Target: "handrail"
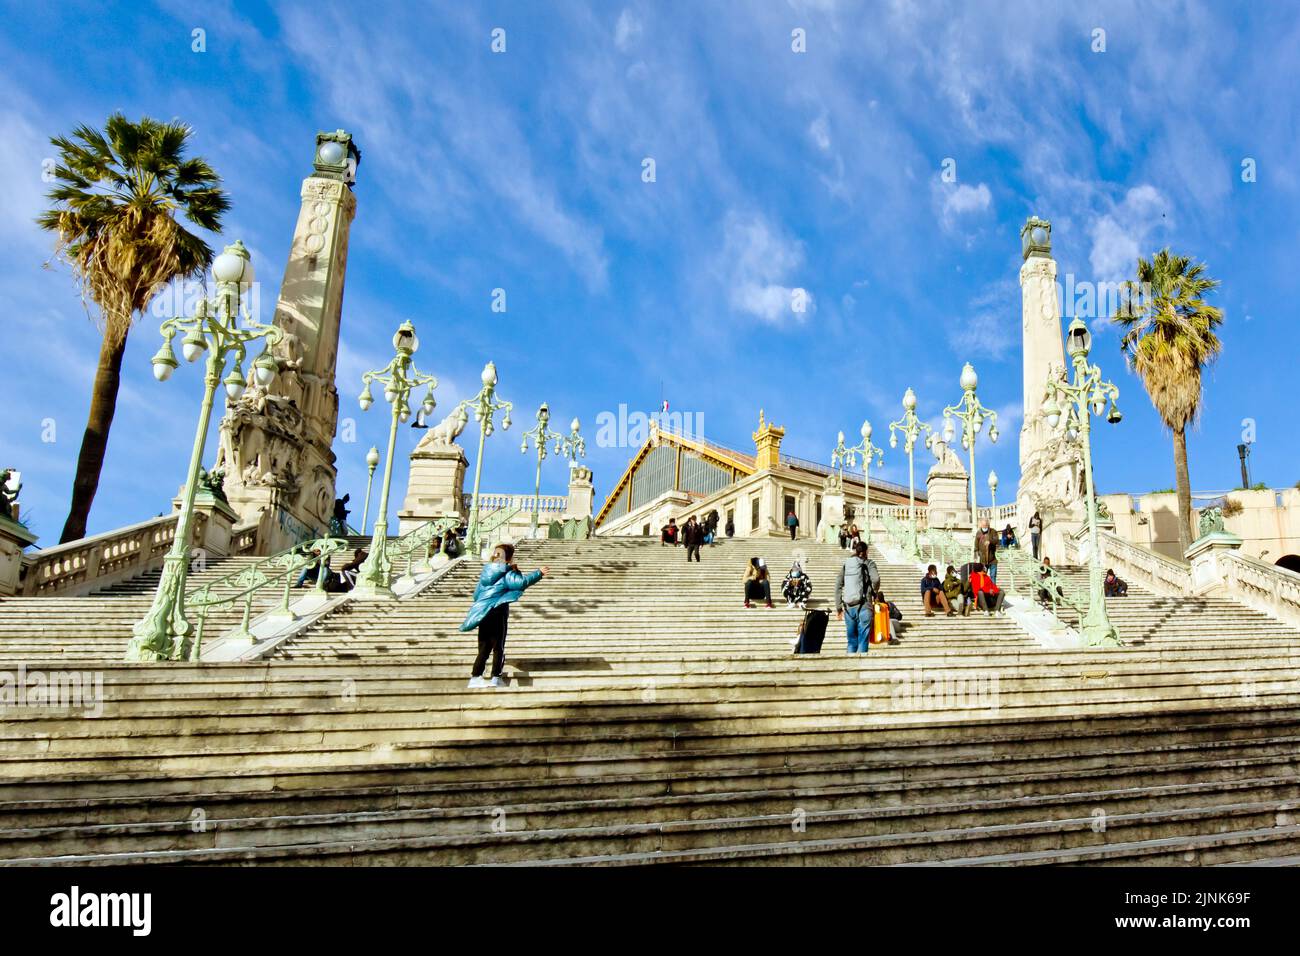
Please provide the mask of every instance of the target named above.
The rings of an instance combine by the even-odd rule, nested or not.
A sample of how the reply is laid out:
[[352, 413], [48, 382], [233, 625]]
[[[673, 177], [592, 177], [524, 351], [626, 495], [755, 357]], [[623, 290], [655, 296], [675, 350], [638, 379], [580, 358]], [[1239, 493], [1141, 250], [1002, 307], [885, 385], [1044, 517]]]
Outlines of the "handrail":
[[459, 516], [448, 516], [425, 522], [400, 537], [389, 550], [392, 564], [395, 568], [400, 559], [405, 558], [405, 569], [399, 577], [406, 578], [413, 578], [417, 550], [421, 551], [422, 561], [421, 568], [427, 570], [429, 558], [428, 550], [432, 540], [458, 528], [461, 522]]
[[[518, 506], [499, 509], [480, 521], [476, 532], [471, 536], [467, 534], [467, 540], [475, 543], [480, 551], [488, 547], [499, 543], [501, 530], [507, 526], [521, 510]], [[495, 538], [488, 538], [493, 532], [497, 532]]]
[[[347, 548], [349, 543], [343, 538], [322, 538], [296, 546], [261, 560], [215, 580], [195, 587], [185, 596], [185, 606], [198, 609], [198, 624], [188, 660], [198, 662], [201, 658], [201, 647], [208, 614], [212, 608], [244, 599], [242, 623], [234, 638], [251, 640], [250, 623], [254, 596], [265, 587], [277, 581], [283, 581], [283, 595], [280, 612], [289, 615], [289, 595], [294, 574], [317, 564], [316, 591], [324, 591], [331, 556]], [[233, 593], [214, 595], [213, 590], [223, 586], [235, 588]]]
[[1087, 612], [1087, 602], [1080, 588], [1067, 580], [1055, 569], [1032, 557], [1030, 553], [1018, 547], [998, 550], [998, 564], [1000, 568], [1005, 567], [1009, 573], [1005, 581], [1006, 590], [1013, 593], [1016, 589], [1015, 581], [1017, 573], [1030, 584], [1031, 593], [1027, 597], [1033, 598], [1032, 590], [1046, 592], [1052, 606], [1052, 613], [1060, 620], [1059, 609], [1062, 603], [1074, 610], [1082, 621]]

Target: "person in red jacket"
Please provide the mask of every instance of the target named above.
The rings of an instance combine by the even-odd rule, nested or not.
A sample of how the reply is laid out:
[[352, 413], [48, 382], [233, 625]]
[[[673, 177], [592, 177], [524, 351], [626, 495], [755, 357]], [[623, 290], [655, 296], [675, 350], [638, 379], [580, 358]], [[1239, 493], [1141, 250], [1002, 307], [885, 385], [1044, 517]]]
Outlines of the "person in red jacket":
[[1005, 597], [986, 570], [982, 566], [973, 571], [970, 579], [972, 592], [974, 596], [977, 609], [983, 609], [991, 616], [996, 612], [1000, 614], [1004, 613], [1003, 604]]

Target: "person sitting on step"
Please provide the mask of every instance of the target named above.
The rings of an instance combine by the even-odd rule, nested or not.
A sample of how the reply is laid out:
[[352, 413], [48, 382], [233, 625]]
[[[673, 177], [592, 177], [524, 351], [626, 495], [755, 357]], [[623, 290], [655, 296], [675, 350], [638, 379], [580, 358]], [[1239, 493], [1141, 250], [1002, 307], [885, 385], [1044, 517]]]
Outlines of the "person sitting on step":
[[963, 595], [963, 584], [952, 565], [947, 565], [946, 574], [942, 584], [942, 588], [948, 603], [950, 615], [955, 613], [955, 607]]
[[770, 578], [764, 559], [757, 557], [751, 558], [744, 578], [745, 608], [750, 608], [752, 600], [763, 600], [768, 608], [773, 608], [771, 596]]
[[670, 544], [676, 545], [678, 541], [679, 530], [676, 524], [675, 518], [670, 518], [667, 524], [661, 528], [661, 545]]
[[937, 567], [933, 564], [928, 566], [927, 571], [921, 582], [921, 594], [926, 617], [932, 617], [935, 609], [940, 607], [946, 612], [947, 616], [953, 616], [954, 612], [944, 590], [944, 586], [937, 575]]
[[812, 592], [812, 583], [810, 577], [804, 572], [800, 562], [796, 559], [783, 582], [782, 593], [787, 602], [787, 608], [798, 606], [801, 610], [806, 608], [806, 603]]
[[1000, 590], [987, 571], [981, 567], [971, 574], [971, 591], [974, 596], [977, 610], [985, 610], [991, 617], [995, 612], [1004, 616], [1003, 604], [1005, 596]]
[[1051, 563], [1050, 557], [1045, 556], [1042, 560], [1042, 568], [1039, 574], [1039, 588], [1037, 596], [1040, 603], [1049, 606], [1062, 600], [1064, 594], [1062, 586]]
[[331, 593], [345, 593], [352, 590], [355, 586], [359, 569], [368, 556], [368, 550], [359, 548], [354, 551], [352, 559], [337, 571], [328, 571], [324, 589]]
[[899, 635], [899, 623], [903, 617], [901, 610], [892, 602], [888, 601], [882, 591], [877, 591], [876, 600], [886, 605], [889, 617], [889, 635], [888, 644], [893, 645], [902, 644]]
[[1113, 569], [1107, 569], [1104, 580], [1104, 597], [1123, 597], [1127, 596], [1128, 590], [1128, 586], [1126, 582], [1117, 576]]

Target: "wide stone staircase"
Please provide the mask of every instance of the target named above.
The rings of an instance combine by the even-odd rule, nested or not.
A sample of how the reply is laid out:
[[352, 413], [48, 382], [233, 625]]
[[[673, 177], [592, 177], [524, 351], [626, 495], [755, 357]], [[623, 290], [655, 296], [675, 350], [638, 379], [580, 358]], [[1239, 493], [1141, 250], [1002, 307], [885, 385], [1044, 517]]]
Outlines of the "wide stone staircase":
[[[113, 661], [122, 659], [135, 622], [143, 618], [151, 606], [162, 570], [158, 568], [85, 597], [21, 597], [0, 599], [0, 665], [34, 661], [76, 663]], [[204, 567], [192, 567], [187, 579], [187, 590], [215, 582], [255, 563], [258, 557], [232, 556], [213, 560]], [[214, 608], [208, 619], [207, 632], [209, 637], [239, 624], [242, 614], [242, 604], [228, 604]], [[254, 598], [254, 614], [275, 607], [281, 595], [268, 588]]]
[[[1296, 633], [1265, 617], [1225, 637], [1216, 603], [1184, 599], [1174, 608], [1133, 590], [1116, 612], [1125, 648], [1060, 651], [1037, 646], [1010, 617], [923, 618], [915, 566], [881, 562], [884, 589], [904, 612], [903, 644], [849, 657], [834, 620], [821, 656], [789, 654], [801, 612], [783, 608], [778, 586], [797, 549], [814, 581], [813, 607], [829, 601], [842, 552], [835, 546], [779, 540], [721, 542], [688, 567], [683, 550], [636, 539], [525, 542], [518, 555], [525, 569], [547, 563], [554, 572], [512, 607], [505, 688], [466, 689], [475, 639], [459, 630], [480, 566], [465, 559], [428, 590], [399, 602], [344, 605], [262, 663], [129, 666], [105, 655], [101, 714], [8, 707], [0, 737], [0, 862], [303, 864], [843, 864], [1225, 863], [1292, 858], [1300, 851], [1300, 693]], [[750, 555], [764, 556], [772, 571], [777, 609], [742, 609], [741, 578]], [[0, 639], [26, 647], [28, 668], [68, 666], [60, 655], [44, 656], [27, 623]], [[140, 598], [121, 594], [83, 600], [104, 604]]]

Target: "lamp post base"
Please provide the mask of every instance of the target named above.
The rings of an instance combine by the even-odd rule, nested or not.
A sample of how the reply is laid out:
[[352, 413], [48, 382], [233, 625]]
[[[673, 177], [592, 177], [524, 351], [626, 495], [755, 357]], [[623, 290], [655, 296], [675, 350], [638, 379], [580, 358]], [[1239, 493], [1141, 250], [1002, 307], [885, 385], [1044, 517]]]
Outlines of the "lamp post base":
[[125, 659], [130, 662], [160, 662], [188, 659], [193, 628], [183, 614], [183, 593], [188, 556], [171, 554], [164, 559], [164, 567], [152, 607], [145, 617], [133, 625], [133, 636], [128, 644]]
[[372, 585], [359, 582], [352, 590], [353, 599], [364, 601], [379, 601], [394, 600], [398, 597], [390, 587], [383, 585]]
[[1104, 608], [1098, 609], [1092, 604], [1084, 620], [1081, 630], [1086, 647], [1119, 647], [1123, 645], [1116, 630], [1104, 612]]

